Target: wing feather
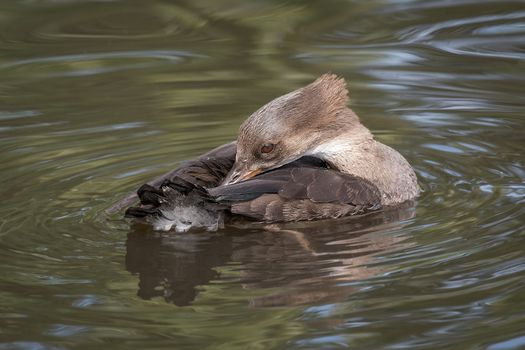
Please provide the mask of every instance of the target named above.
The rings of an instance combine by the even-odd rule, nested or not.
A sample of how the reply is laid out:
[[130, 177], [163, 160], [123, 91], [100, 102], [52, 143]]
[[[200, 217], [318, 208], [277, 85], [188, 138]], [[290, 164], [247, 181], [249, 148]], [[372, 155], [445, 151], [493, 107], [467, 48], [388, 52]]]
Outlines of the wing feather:
[[[192, 161], [183, 163], [180, 167], [144, 185], [137, 191], [137, 195], [127, 197], [113, 205], [108, 211], [115, 211], [130, 204], [138, 198], [142, 204], [138, 207], [131, 207], [125, 212], [129, 216], [146, 219], [166, 218], [167, 213], [171, 213], [173, 208], [181, 205], [198, 207], [201, 212], [212, 217], [224, 211], [245, 217], [268, 222], [310, 220], [324, 218], [334, 218], [346, 215], [360, 214], [379, 209], [381, 205], [380, 193], [376, 186], [364, 179], [337, 171], [321, 160], [313, 157], [305, 157], [284, 166], [259, 175], [247, 181], [228, 185], [220, 185], [235, 161], [235, 142], [220, 147]], [[181, 222], [186, 222], [185, 218], [179, 218]]]
[[[181, 178], [187, 181], [192, 182], [202, 187], [213, 187], [217, 186], [231, 168], [235, 160], [236, 150], [236, 142], [231, 142], [220, 146], [206, 153], [194, 160], [185, 162], [175, 169], [162, 175], [147, 183], [149, 185], [153, 187], [159, 187], [165, 180], [173, 180], [177, 178]], [[131, 205], [139, 199], [136, 192], [129, 193], [106, 209], [106, 214], [114, 214], [122, 209]]]

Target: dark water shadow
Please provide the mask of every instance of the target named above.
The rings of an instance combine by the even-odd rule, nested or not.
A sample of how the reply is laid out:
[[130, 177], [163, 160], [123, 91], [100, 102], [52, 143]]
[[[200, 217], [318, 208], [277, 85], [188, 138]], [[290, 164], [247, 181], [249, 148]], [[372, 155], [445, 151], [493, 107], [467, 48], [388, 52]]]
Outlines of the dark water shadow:
[[190, 305], [205, 285], [222, 277], [216, 268], [233, 262], [240, 274], [235, 284], [242, 284], [245, 289], [251, 290], [272, 289], [267, 295], [251, 298], [250, 305], [259, 307], [306, 304], [340, 300], [352, 292], [353, 287], [350, 282], [372, 277], [382, 271], [372, 265], [375, 255], [405, 247], [409, 244], [403, 241], [408, 237], [400, 230], [415, 216], [414, 207], [405, 207], [356, 218], [278, 225], [253, 225], [249, 231], [244, 227], [230, 227], [218, 233], [154, 233], [146, 226], [133, 225], [127, 239], [126, 269], [139, 277], [137, 296], [147, 300], [161, 296], [168, 302], [180, 306]]

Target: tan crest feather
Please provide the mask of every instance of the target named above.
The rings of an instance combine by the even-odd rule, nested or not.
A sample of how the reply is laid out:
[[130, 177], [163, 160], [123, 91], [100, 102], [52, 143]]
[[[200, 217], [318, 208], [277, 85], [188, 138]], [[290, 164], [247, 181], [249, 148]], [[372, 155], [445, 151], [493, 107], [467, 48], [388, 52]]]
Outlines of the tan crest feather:
[[310, 95], [316, 99], [320, 98], [324, 106], [330, 106], [338, 109], [346, 107], [348, 100], [348, 91], [346, 87], [345, 79], [334, 74], [326, 73], [321, 76], [312, 83], [304, 87], [304, 93]]

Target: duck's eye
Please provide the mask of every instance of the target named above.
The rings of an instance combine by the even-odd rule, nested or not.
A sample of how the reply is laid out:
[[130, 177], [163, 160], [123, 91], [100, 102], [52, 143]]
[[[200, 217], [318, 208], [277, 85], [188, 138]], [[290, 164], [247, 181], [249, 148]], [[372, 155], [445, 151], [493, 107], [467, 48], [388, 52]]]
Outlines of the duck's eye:
[[263, 144], [260, 150], [261, 153], [266, 154], [272, 152], [274, 148], [274, 144], [268, 143], [264, 144]]

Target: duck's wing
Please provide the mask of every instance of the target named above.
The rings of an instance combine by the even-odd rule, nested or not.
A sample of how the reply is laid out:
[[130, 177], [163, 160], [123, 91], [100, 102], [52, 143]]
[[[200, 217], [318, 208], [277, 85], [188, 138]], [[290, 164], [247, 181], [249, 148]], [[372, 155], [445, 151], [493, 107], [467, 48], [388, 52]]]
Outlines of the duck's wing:
[[[197, 159], [185, 162], [175, 169], [158, 177], [146, 183], [151, 187], [159, 187], [164, 181], [180, 178], [201, 187], [215, 187], [222, 181], [233, 165], [236, 153], [236, 142], [230, 142], [230, 143], [222, 145], [198, 157]], [[135, 203], [139, 199], [136, 192], [130, 192], [124, 197], [105, 210], [107, 214], [113, 214]]]
[[249, 180], [234, 184], [218, 186], [233, 166], [235, 155], [235, 144], [218, 150], [221, 152], [204, 156], [186, 163], [177, 169], [141, 187], [137, 192], [141, 205], [127, 209], [126, 216], [134, 217], [152, 224], [159, 229], [168, 229], [174, 225], [179, 230], [184, 230], [190, 227], [217, 227], [222, 220], [222, 213], [228, 212], [247, 218], [268, 222], [279, 222], [335, 218], [347, 215], [361, 214], [381, 208], [381, 197], [378, 189], [369, 181], [331, 169], [321, 160], [310, 157], [304, 157], [283, 167], [259, 175]]
[[376, 186], [367, 180], [328, 168], [322, 161], [309, 157], [305, 157], [284, 167], [262, 174], [250, 180], [234, 184], [216, 187], [207, 191], [215, 201], [229, 205], [232, 213], [268, 222], [309, 220], [324, 218], [334, 218], [349, 215], [363, 214], [381, 208], [381, 198], [380, 193]]

